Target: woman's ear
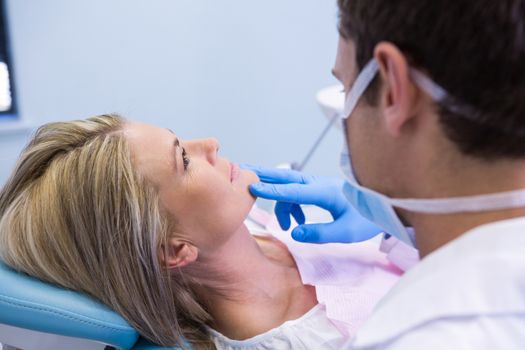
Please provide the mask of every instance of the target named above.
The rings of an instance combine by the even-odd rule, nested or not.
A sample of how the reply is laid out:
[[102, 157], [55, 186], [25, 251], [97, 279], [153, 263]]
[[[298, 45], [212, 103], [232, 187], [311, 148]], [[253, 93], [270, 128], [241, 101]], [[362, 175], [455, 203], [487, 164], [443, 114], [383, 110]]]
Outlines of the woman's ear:
[[403, 53], [394, 45], [388, 42], [381, 42], [375, 47], [374, 55], [379, 65], [380, 74], [385, 86], [384, 93], [382, 94], [380, 103], [384, 107], [386, 128], [394, 136], [399, 136], [403, 128], [411, 119], [415, 115], [416, 97], [416, 90], [410, 78], [409, 65]]
[[172, 238], [174, 237], [168, 239], [166, 246], [162, 245], [160, 255], [161, 262], [163, 266], [169, 269], [178, 268], [183, 267], [191, 263], [195, 262], [198, 256], [198, 248], [192, 244], [186, 241], [181, 240], [178, 238]]

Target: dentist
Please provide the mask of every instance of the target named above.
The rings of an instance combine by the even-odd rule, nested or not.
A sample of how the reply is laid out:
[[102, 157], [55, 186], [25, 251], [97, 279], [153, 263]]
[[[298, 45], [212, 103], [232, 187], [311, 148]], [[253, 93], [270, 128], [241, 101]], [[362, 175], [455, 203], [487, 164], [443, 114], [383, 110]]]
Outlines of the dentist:
[[[296, 240], [314, 243], [363, 241], [383, 231], [419, 249], [422, 261], [408, 271], [378, 306], [371, 317], [348, 346], [352, 349], [525, 349], [525, 0], [405, 0], [338, 0], [340, 38], [334, 74], [344, 86], [347, 96], [342, 122], [346, 144], [341, 154], [341, 165], [347, 181], [311, 176], [299, 172], [251, 167], [262, 180], [250, 188], [254, 195], [278, 201], [275, 211], [282, 227], [289, 228], [291, 214], [300, 225], [291, 232]], [[300, 204], [315, 204], [330, 211], [335, 221], [328, 224], [305, 225]]]

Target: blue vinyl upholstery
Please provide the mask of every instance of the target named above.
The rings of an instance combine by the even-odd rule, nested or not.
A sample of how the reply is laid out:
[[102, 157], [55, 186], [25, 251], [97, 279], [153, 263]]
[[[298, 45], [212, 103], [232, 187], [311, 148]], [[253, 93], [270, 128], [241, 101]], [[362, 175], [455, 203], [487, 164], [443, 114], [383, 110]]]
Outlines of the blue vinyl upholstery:
[[48, 284], [13, 270], [0, 261], [0, 323], [25, 329], [97, 341], [125, 350], [168, 350], [168, 348], [158, 347], [139, 338], [139, 334], [120, 316], [102, 304], [85, 295]]

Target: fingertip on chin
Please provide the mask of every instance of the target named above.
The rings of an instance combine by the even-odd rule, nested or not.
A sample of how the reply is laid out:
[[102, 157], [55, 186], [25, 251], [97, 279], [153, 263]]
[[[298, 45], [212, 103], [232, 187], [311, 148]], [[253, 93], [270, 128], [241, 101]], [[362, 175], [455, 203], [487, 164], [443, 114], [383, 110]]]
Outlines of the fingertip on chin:
[[259, 182], [253, 182], [249, 184], [248, 187], [251, 193], [257, 196], [259, 195], [261, 190], [261, 186]]

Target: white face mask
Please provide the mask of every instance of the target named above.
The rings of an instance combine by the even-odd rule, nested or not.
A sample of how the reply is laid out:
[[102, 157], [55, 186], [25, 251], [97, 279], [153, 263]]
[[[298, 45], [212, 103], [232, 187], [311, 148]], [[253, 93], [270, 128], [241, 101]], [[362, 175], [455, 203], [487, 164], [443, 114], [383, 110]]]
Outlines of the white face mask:
[[[410, 228], [405, 227], [393, 207], [401, 208], [409, 211], [430, 214], [447, 214], [465, 212], [476, 212], [525, 207], [525, 189], [485, 195], [432, 199], [394, 199], [360, 185], [355, 177], [347, 143], [346, 141], [341, 153], [340, 166], [348, 181], [345, 184], [343, 190], [346, 197], [363, 216], [380, 226], [388, 233], [410, 245], [415, 246], [415, 241]], [[345, 101], [345, 107], [342, 115], [343, 121], [346, 125], [346, 118], [350, 117], [360, 99], [376, 75], [379, 69], [377, 62], [373, 58], [364, 68], [357, 78]], [[410, 69], [410, 76], [415, 83], [436, 102], [442, 101], [447, 95], [446, 91], [420, 72], [414, 69]], [[345, 142], [346, 140], [346, 128], [343, 127]]]

